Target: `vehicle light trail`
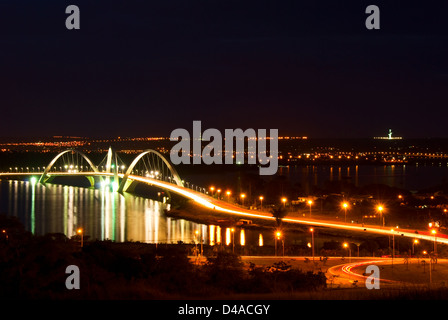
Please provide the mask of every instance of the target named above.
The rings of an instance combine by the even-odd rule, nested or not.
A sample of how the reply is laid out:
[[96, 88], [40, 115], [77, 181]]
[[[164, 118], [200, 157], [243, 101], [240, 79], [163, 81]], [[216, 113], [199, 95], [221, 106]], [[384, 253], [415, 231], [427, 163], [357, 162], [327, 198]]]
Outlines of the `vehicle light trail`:
[[[373, 276], [369, 274], [365, 275], [364, 272], [362, 274], [354, 271], [355, 268], [371, 265], [389, 264], [391, 259], [384, 259], [382, 260], [370, 260], [334, 266], [328, 269], [328, 273], [334, 276], [342, 276], [343, 279], [349, 280], [366, 281], [369, 277]], [[394, 280], [379, 278], [374, 277], [368, 280], [377, 280], [383, 283], [395, 283], [395, 284], [399, 283], [403, 284], [403, 282]]]
[[[170, 190], [193, 200], [199, 204], [207, 208], [226, 213], [268, 220], [275, 220], [273, 216], [266, 212], [255, 213], [249, 210], [245, 210], [233, 205], [214, 199], [210, 197], [180, 186], [150, 178], [131, 175], [128, 178], [135, 180], [154, 185]], [[363, 226], [319, 220], [292, 218], [284, 218], [282, 221], [307, 225], [317, 226], [362, 232], [372, 233], [377, 234], [390, 235], [394, 234], [400, 236], [438, 242], [448, 244], [448, 239], [446, 235], [438, 234], [436, 241], [433, 236], [429, 234], [424, 234], [425, 231], [416, 231], [401, 229], [394, 229], [392, 232], [391, 229], [386, 227], [384, 228], [372, 226]]]
[[[342, 266], [342, 271], [348, 275], [353, 277], [357, 277], [361, 278], [366, 279], [370, 276], [368, 275], [360, 274], [353, 271], [352, 270], [352, 269], [363, 266], [371, 265], [375, 265], [387, 262], [383, 260], [377, 260], [375, 261], [367, 261], [349, 264]], [[389, 279], [373, 278], [382, 282], [397, 283], [400, 281], [388, 280]]]

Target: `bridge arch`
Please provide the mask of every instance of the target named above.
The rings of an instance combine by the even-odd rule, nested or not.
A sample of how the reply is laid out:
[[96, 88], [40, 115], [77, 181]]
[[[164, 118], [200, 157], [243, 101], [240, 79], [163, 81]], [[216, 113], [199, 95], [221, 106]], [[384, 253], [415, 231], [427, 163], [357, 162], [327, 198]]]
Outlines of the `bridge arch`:
[[48, 174], [57, 160], [65, 154], [71, 152], [76, 153], [83, 157], [93, 170], [94, 172], [98, 173], [100, 172], [96, 166], [93, 163], [85, 154], [80, 151], [73, 149], [68, 149], [66, 150], [61, 152], [53, 158], [53, 159], [45, 169], [40, 178], [39, 179], [39, 183], [41, 183], [45, 184], [45, 183], [48, 179]]
[[162, 154], [152, 149], [149, 149], [145, 150], [136, 157], [128, 168], [122, 179], [117, 192], [121, 192], [126, 191], [129, 186], [129, 184], [127, 184], [129, 176], [132, 172], [137, 163], [146, 155], [151, 154], [151, 153], [155, 155], [162, 160], [170, 172], [173, 177], [174, 182], [179, 186], [183, 186], [183, 183], [179, 175], [175, 169], [166, 159]]

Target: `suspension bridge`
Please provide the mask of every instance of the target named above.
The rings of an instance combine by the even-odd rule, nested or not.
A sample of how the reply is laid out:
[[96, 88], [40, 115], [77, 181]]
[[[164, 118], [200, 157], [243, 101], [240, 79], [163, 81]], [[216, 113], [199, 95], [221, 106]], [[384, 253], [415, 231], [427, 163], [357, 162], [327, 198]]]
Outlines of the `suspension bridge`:
[[[128, 167], [115, 151], [109, 148], [107, 154], [99, 164], [95, 165], [83, 152], [72, 149], [65, 150], [56, 155], [48, 165], [41, 168], [20, 167], [10, 167], [8, 172], [0, 172], [0, 178], [5, 177], [11, 178], [22, 176], [38, 177], [37, 182], [44, 185], [50, 183], [56, 178], [62, 176], [82, 176], [88, 179], [92, 188], [97, 185], [108, 186], [115, 192], [133, 192], [137, 184], [142, 183], [175, 193], [181, 196], [194, 201], [199, 205], [217, 212], [249, 218], [271, 220], [275, 220], [271, 213], [246, 209], [236, 204], [210, 196], [205, 188], [196, 186], [181, 179], [175, 168], [157, 151], [150, 149], [144, 151], [135, 157]], [[341, 230], [390, 236], [391, 235], [431, 241], [448, 244], [448, 237], [442, 234], [432, 235], [426, 230], [410, 230], [399, 228], [382, 227], [373, 225], [368, 226], [357, 224], [336, 222], [331, 220], [313, 219], [298, 217], [285, 217], [282, 221], [291, 223], [326, 228], [333, 228]]]

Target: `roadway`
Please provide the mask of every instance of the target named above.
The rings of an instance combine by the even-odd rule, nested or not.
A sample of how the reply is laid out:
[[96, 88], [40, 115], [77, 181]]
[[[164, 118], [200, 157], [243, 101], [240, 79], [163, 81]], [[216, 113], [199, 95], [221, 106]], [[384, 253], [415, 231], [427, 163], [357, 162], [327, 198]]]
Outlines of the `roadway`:
[[[341, 230], [353, 231], [358, 232], [385, 235], [392, 235], [437, 242], [448, 244], [448, 236], [443, 234], [432, 235], [426, 230], [413, 230], [401, 228], [397, 228], [391, 231], [391, 227], [383, 227], [379, 226], [337, 222], [333, 221], [302, 218], [298, 217], [286, 217], [282, 221], [296, 224], [307, 225], [317, 227], [335, 228]], [[225, 201], [216, 199], [209, 196], [184, 187], [179, 186], [169, 183], [149, 178], [137, 176], [129, 176], [131, 179], [158, 186], [177, 193], [193, 200], [204, 207], [224, 213], [241, 216], [241, 217], [271, 220], [275, 220], [270, 212], [265, 212], [245, 209]]]
[[[329, 268], [326, 273], [327, 278], [332, 286], [354, 286], [354, 285], [363, 287], [368, 277], [365, 273], [367, 266], [372, 265], [380, 266], [383, 265], [391, 265], [393, 259], [389, 258], [351, 258], [348, 263], [336, 265]], [[402, 286], [406, 283], [389, 279], [381, 278], [381, 271], [380, 273], [380, 278], [377, 278], [381, 286], [388, 285]]]

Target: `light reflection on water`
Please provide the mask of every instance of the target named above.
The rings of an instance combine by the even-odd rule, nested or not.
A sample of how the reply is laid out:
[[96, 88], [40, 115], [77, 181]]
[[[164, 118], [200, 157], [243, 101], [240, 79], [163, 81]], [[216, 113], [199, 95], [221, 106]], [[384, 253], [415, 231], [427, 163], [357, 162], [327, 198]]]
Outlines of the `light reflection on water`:
[[[160, 201], [111, 191], [107, 188], [95, 189], [49, 184], [45, 186], [27, 181], [0, 181], [0, 213], [17, 217], [24, 224], [25, 229], [37, 235], [42, 235], [50, 233], [63, 233], [69, 238], [76, 235], [76, 230], [81, 227], [84, 231], [84, 235], [93, 240], [110, 240], [118, 242], [131, 241], [136, 241], [148, 243], [202, 243], [212, 245], [236, 245], [245, 246], [252, 235], [241, 228], [226, 228], [216, 225], [205, 225], [182, 219], [177, 219], [165, 216], [164, 210], [170, 208], [170, 204]], [[258, 240], [252, 241], [256, 246]], [[259, 237], [258, 232], [253, 236]]]

